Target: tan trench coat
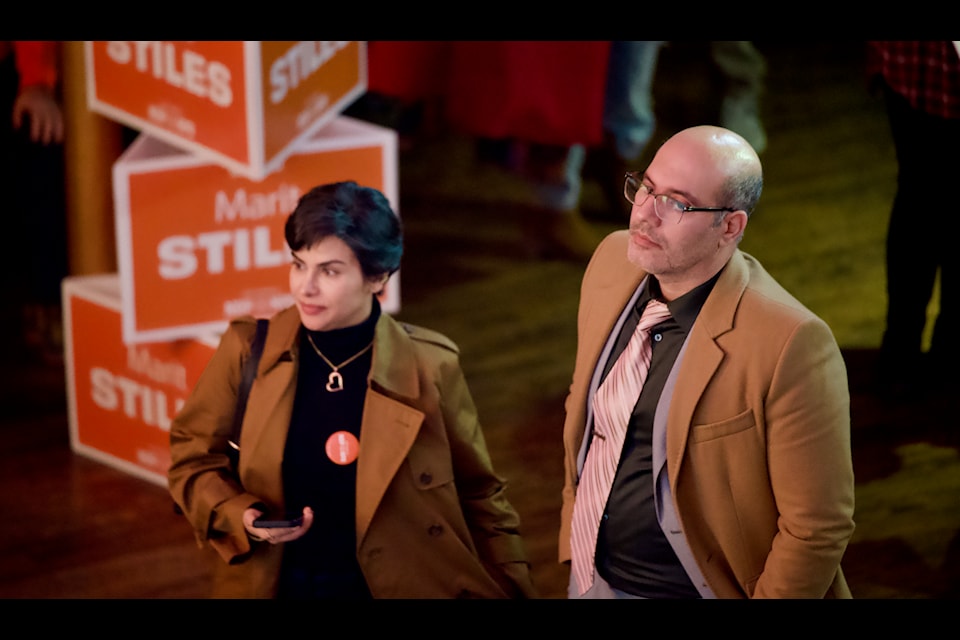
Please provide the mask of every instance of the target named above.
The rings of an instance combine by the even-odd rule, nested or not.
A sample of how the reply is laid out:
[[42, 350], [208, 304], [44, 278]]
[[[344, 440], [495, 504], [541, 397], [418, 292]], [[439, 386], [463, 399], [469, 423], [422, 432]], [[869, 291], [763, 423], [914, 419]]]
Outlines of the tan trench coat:
[[[679, 519], [694, 557], [710, 588], [717, 597], [851, 597], [839, 563], [854, 529], [854, 487], [850, 435], [849, 393], [844, 360], [828, 326], [788, 293], [750, 256], [737, 250], [717, 282], [692, 329], [667, 416], [666, 456], [670, 485]], [[570, 529], [577, 479], [577, 457], [585, 430], [588, 386], [603, 345], [628, 299], [646, 274], [627, 261], [628, 232], [618, 231], [604, 239], [583, 277], [578, 320], [578, 345], [564, 428], [565, 468], [558, 560], [570, 561]]]
[[[453, 342], [436, 332], [403, 324], [383, 313], [376, 326], [373, 359], [361, 428], [356, 497], [357, 557], [374, 598], [531, 597], [535, 595], [519, 527], [519, 517], [505, 496], [506, 482], [495, 473]], [[170, 492], [192, 525], [199, 545], [211, 545], [223, 561], [216, 563], [214, 595], [220, 597], [272, 597], [276, 592], [283, 546], [250, 541], [240, 520], [245, 509], [260, 501], [279, 512], [284, 510], [281, 462], [295, 395], [300, 324], [297, 310], [291, 307], [272, 318], [257, 378], [251, 390], [240, 443], [239, 480], [230, 473], [225, 453], [241, 371], [255, 325], [253, 318], [233, 320], [191, 395], [171, 425], [172, 464], [169, 473]], [[312, 505], [317, 516], [313, 526], [323, 526], [322, 505]]]

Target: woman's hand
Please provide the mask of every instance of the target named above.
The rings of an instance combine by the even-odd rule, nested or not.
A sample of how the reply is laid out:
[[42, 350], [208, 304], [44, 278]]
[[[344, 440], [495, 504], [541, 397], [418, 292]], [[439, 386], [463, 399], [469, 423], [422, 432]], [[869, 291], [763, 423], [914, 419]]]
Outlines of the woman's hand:
[[250, 538], [256, 541], [263, 541], [273, 544], [287, 542], [298, 539], [308, 531], [313, 522], [313, 510], [309, 507], [303, 507], [303, 523], [296, 527], [266, 528], [256, 527], [253, 522], [263, 514], [261, 510], [254, 508], [248, 508], [243, 514], [243, 524]]

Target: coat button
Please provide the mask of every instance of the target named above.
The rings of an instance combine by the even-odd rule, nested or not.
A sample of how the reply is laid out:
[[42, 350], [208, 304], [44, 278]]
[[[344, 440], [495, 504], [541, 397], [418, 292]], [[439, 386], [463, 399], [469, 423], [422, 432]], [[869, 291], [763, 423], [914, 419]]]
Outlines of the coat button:
[[431, 484], [432, 480], [432, 475], [428, 472], [422, 472], [419, 477], [420, 483], [423, 485], [427, 485]]
[[430, 526], [428, 530], [429, 535], [435, 537], [439, 536], [443, 533], [443, 529], [442, 525], [435, 524]]

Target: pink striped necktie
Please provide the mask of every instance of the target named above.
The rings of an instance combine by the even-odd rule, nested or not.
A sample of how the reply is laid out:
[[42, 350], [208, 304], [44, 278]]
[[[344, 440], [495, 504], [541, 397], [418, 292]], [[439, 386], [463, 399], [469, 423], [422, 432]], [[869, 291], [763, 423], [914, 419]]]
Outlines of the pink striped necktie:
[[591, 587], [594, 581], [596, 541], [600, 522], [620, 459], [628, 423], [649, 369], [652, 352], [649, 329], [671, 316], [664, 303], [651, 299], [647, 304], [631, 339], [596, 392], [593, 403], [594, 422], [593, 439], [590, 444], [576, 493], [571, 534], [572, 569], [581, 595]]

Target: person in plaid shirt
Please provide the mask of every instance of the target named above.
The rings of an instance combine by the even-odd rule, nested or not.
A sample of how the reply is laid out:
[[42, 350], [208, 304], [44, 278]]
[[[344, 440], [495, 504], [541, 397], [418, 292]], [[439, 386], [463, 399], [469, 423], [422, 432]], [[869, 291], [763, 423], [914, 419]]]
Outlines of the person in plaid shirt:
[[[953, 232], [955, 215], [940, 190], [954, 182], [960, 174], [960, 58], [955, 41], [870, 41], [867, 45], [866, 69], [870, 89], [884, 97], [898, 165], [896, 192], [891, 209], [886, 244], [887, 313], [881, 346], [879, 370], [881, 389], [899, 399], [910, 399], [919, 392], [943, 390], [960, 379], [946, 364], [957, 360], [960, 350], [957, 334], [953, 331], [958, 325], [957, 256]], [[929, 351], [922, 353], [922, 338], [938, 272], [940, 276], [940, 301]]]

